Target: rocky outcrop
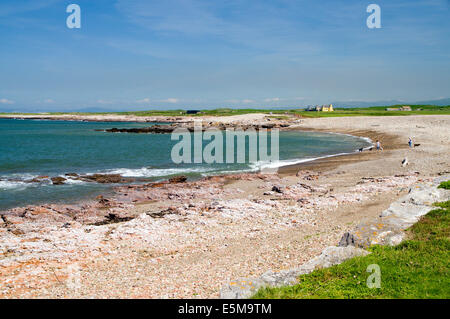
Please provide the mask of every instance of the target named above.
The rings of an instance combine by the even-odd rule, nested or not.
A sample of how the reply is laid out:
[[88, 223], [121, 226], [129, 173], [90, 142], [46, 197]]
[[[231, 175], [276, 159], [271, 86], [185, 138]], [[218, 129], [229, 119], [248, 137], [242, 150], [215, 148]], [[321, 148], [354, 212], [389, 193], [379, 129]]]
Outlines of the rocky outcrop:
[[[134, 128], [114, 128], [103, 130], [95, 130], [98, 131], [102, 131], [114, 133], [146, 133], [163, 134], [172, 133], [175, 129], [182, 128], [186, 129], [190, 132], [194, 132], [194, 125], [191, 123], [173, 123], [175, 124], [161, 125], [153, 125], [148, 127]], [[225, 130], [229, 128], [245, 131], [251, 129], [253, 129], [257, 131], [261, 129], [261, 128], [269, 130], [275, 128], [285, 128], [289, 127], [289, 124], [284, 124], [276, 123], [257, 125], [239, 125], [235, 124], [215, 123], [211, 122], [202, 126], [202, 130], [203, 132], [208, 129], [213, 128], [221, 130]]]
[[125, 217], [121, 217], [116, 214], [112, 213], [109, 213], [109, 214], [105, 216], [105, 219], [91, 224], [90, 225], [98, 226], [110, 224], [123, 222], [128, 221], [134, 219], [134, 217], [127, 216]]
[[181, 183], [186, 182], [187, 178], [186, 176], [182, 175], [178, 176], [176, 176], [172, 178], [169, 179], [169, 183]]
[[50, 180], [52, 183], [52, 185], [64, 185], [68, 179], [84, 181], [85, 182], [95, 182], [103, 184], [110, 183], [112, 184], [117, 183], [127, 183], [135, 181], [134, 179], [122, 177], [120, 174], [101, 174], [83, 175], [79, 175], [76, 173], [68, 173], [63, 176], [65, 177], [59, 176], [52, 177], [46, 176], [39, 176], [30, 180], [25, 181], [28, 183], [44, 183]]
[[45, 176], [47, 175], [43, 176], [39, 176], [25, 182], [34, 183], [40, 183], [44, 181], [49, 179], [49, 176]]
[[389, 245], [398, 245], [405, 237], [404, 231], [415, 223], [423, 216], [435, 208], [432, 203], [446, 201], [450, 199], [450, 191], [437, 188], [440, 182], [446, 180], [450, 179], [450, 175], [437, 178], [433, 182], [417, 184], [410, 188], [408, 194], [393, 202], [387, 209], [382, 212], [378, 218], [372, 221], [358, 225], [351, 233], [344, 234], [339, 243], [339, 246], [346, 246], [367, 247], [374, 244]]
[[52, 177], [51, 180], [53, 185], [63, 185], [66, 180], [67, 179], [63, 177], [59, 177], [59, 176], [57, 177]]
[[124, 178], [119, 174], [94, 174], [92, 175], [84, 175], [79, 178], [82, 179], [80, 180], [91, 181], [104, 184], [105, 183], [121, 183], [134, 181], [132, 179]]
[[[138, 128], [113, 128], [104, 130], [107, 132], [118, 133], [155, 133], [159, 134], [170, 133], [178, 127], [177, 125], [153, 125], [153, 126]], [[102, 130], [96, 130], [99, 131], [104, 131]]]

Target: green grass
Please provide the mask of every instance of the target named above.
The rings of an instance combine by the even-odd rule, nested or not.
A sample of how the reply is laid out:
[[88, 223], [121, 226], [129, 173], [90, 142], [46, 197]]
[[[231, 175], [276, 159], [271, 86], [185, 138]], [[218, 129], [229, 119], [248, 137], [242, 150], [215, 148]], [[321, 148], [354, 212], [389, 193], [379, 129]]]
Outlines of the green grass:
[[438, 187], [439, 188], [446, 189], [446, 190], [450, 189], [450, 181], [444, 181], [443, 183], [442, 181]]
[[[283, 110], [261, 109], [240, 109], [222, 108], [217, 109], [207, 110], [199, 110], [202, 111], [198, 114], [193, 114], [187, 115], [185, 110], [180, 109], [176, 110], [169, 110], [165, 111], [159, 110], [137, 111], [121, 112], [94, 112], [90, 113], [84, 112], [57, 112], [39, 113], [45, 115], [61, 115], [65, 114], [78, 115], [108, 115], [112, 114], [117, 115], [149, 116], [188, 116], [192, 117], [211, 116], [226, 116], [246, 114], [256, 113], [273, 114], [286, 114], [293, 113], [293, 110]], [[19, 115], [34, 115], [38, 113], [0, 113], [0, 115], [6, 115], [10, 114]]]
[[[372, 246], [370, 255], [351, 259], [341, 264], [325, 269], [316, 270], [310, 274], [300, 276], [298, 285], [276, 288], [267, 288], [259, 290], [253, 298], [279, 298], [286, 299], [321, 298], [426, 298], [450, 298], [450, 274], [449, 269], [450, 253], [450, 201], [435, 204], [439, 208], [430, 212], [408, 230], [409, 239], [394, 247], [382, 246]], [[381, 271], [381, 288], [367, 288], [366, 281], [370, 273], [366, 272], [367, 267], [372, 264], [379, 264]]]
[[[427, 115], [450, 114], [450, 106], [442, 106], [420, 105], [411, 105], [411, 111], [386, 111], [387, 106], [377, 106], [365, 108], [335, 108], [335, 112], [315, 112], [299, 111], [298, 114], [305, 117], [331, 117], [354, 116], [397, 116], [420, 115]], [[400, 105], [395, 106], [389, 106], [389, 108], [393, 108], [400, 107]]]
[[[419, 114], [423, 115], [444, 114], [450, 115], [450, 106], [415, 105], [411, 105], [412, 111], [386, 111], [387, 106], [377, 106], [365, 108], [335, 108], [335, 112], [309, 112], [302, 109], [253, 109], [245, 108], [241, 109], [231, 108], [223, 108], [207, 110], [201, 110], [201, 114], [188, 115], [192, 117], [211, 116], [226, 116], [246, 114], [256, 113], [273, 114], [275, 119], [278, 114], [280, 118], [287, 116], [316, 117], [331, 117], [354, 116], [400, 116], [415, 115]], [[43, 113], [54, 115], [70, 114], [77, 115], [95, 115], [110, 114], [123, 115], [146, 116], [186, 116], [186, 110], [179, 109], [177, 110], [170, 110], [164, 111], [158, 110], [119, 112], [82, 113], [78, 112], [66, 113], [61, 112]], [[17, 115], [32, 115], [32, 113], [0, 113], [0, 115], [14, 114]], [[399, 106], [388, 106], [394, 108]]]

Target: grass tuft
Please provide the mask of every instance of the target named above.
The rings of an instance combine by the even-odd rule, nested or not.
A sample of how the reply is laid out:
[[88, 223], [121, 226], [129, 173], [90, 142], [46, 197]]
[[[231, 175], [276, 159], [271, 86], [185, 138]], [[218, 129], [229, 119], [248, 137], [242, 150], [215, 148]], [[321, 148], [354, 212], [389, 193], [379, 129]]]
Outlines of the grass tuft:
[[450, 189], [450, 181], [444, 181], [443, 183], [442, 181], [438, 187], [439, 188], [445, 189], [448, 190]]

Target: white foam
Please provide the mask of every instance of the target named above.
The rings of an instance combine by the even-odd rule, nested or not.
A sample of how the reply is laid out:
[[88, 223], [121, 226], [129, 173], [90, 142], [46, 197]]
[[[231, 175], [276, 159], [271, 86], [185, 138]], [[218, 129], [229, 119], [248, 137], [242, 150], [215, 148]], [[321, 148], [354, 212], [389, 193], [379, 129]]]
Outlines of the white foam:
[[[332, 157], [352, 154], [359, 151], [359, 149], [357, 149], [352, 152], [346, 152], [334, 154], [311, 158], [295, 159], [281, 160], [274, 162], [264, 162], [260, 161], [250, 164], [251, 170], [252, 171], [268, 170], [272, 170], [276, 169], [280, 167], [294, 165], [302, 163], [314, 161], [320, 159], [328, 158]], [[344, 133], [328, 133], [330, 134], [350, 136], [350, 137], [362, 139], [363, 140], [370, 144], [370, 145], [363, 148], [363, 150], [368, 150], [374, 146], [373, 141], [368, 137], [359, 137], [352, 135]]]
[[30, 185], [24, 182], [14, 181], [0, 181], [0, 189], [7, 190], [22, 188], [25, 188]]
[[213, 169], [204, 167], [200, 168], [175, 168], [161, 169], [147, 168], [143, 168], [135, 169], [121, 168], [107, 171], [108, 174], [119, 174], [125, 177], [151, 177], [166, 176], [178, 174], [189, 173], [201, 173], [210, 171]]
[[2, 176], [1, 177], [6, 179], [15, 180], [25, 181], [26, 180], [30, 180], [39, 176], [39, 175], [28, 173], [13, 173], [15, 174], [10, 174]]
[[309, 162], [321, 159], [338, 156], [344, 155], [348, 155], [353, 153], [355, 152], [350, 152], [348, 153], [342, 153], [334, 154], [323, 156], [312, 158], [294, 159], [286, 160], [282, 160], [274, 162], [264, 162], [260, 161], [253, 163], [250, 164], [251, 169], [252, 171], [267, 170], [275, 169], [281, 167], [299, 164], [302, 163]]
[[75, 179], [67, 178], [67, 176], [62, 176], [67, 179], [64, 182], [64, 184], [70, 184], [68, 185], [79, 184], [85, 184], [86, 182], [81, 180]]

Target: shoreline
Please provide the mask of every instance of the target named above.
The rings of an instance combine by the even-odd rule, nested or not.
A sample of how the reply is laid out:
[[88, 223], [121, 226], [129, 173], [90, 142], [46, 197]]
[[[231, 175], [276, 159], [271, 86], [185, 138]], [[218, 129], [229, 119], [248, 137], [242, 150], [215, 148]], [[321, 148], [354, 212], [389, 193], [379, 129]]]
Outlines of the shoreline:
[[[280, 162], [296, 162], [290, 164], [276, 163], [280, 165], [272, 166], [268, 169], [274, 169], [276, 174], [284, 176], [295, 173], [299, 170], [304, 168], [308, 168], [312, 170], [319, 167], [323, 167], [324, 164], [334, 162], [342, 157], [353, 156], [358, 155], [358, 151], [356, 148], [354, 151], [346, 153], [340, 153], [325, 155], [314, 158], [292, 159], [280, 160]], [[179, 174], [158, 179], [151, 181], [145, 180], [151, 177], [144, 177], [140, 178], [120, 175], [120, 178], [124, 180], [129, 179], [133, 182], [125, 182], [121, 185], [113, 184], [108, 189], [108, 193], [114, 193], [114, 188], [124, 186], [141, 185], [149, 182], [154, 183], [168, 182], [172, 178], [179, 176], [184, 176], [185, 172], [180, 172]], [[105, 196], [105, 193], [101, 193], [94, 196], [85, 196], [70, 203], [64, 202], [43, 202], [31, 203], [24, 206], [16, 206], [0, 210], [0, 213], [6, 213], [10, 210], [17, 209], [23, 209], [27, 207], [34, 206], [50, 205], [54, 204], [59, 205], [81, 205], [87, 202], [92, 202], [97, 196]], [[265, 174], [260, 171], [264, 168], [258, 168], [260, 169], [240, 170], [226, 173], [222, 172], [218, 172], [210, 175], [208, 174], [191, 179], [189, 181], [202, 181], [207, 180], [212, 177], [216, 177], [233, 179], [237, 176], [244, 174]], [[365, 153], [368, 148], [374, 146], [373, 142], [370, 137], [353, 135], [339, 132], [322, 131], [311, 129], [292, 128], [285, 131], [310, 132], [319, 132], [337, 135], [344, 135], [362, 139], [372, 144], [364, 148]], [[83, 177], [97, 174], [107, 176], [118, 175], [114, 173], [108, 173], [103, 170], [97, 171], [99, 172], [78, 174], [76, 178], [81, 181]], [[49, 179], [57, 178], [63, 176], [71, 181], [75, 177], [62, 174], [48, 177]], [[17, 181], [19, 180], [11, 180], [11, 182], [18, 183], [16, 182], [32, 184], [32, 180]], [[111, 169], [114, 171], [118, 169]], [[132, 183], [136, 181], [137, 183]]]
[[[343, 233], [353, 230], [356, 225], [374, 219], [393, 202], [406, 193], [409, 186], [421, 181], [430, 181], [434, 177], [450, 169], [446, 155], [449, 151], [450, 116], [414, 116], [393, 118], [366, 118], [364, 122], [348, 118], [332, 119], [308, 119], [293, 127], [308, 130], [345, 132], [381, 140], [385, 151], [372, 151], [328, 158], [283, 168], [277, 176], [263, 176], [259, 174], [243, 174], [227, 177], [213, 176], [200, 181], [130, 187], [119, 187], [117, 201], [110, 198], [99, 198], [91, 204], [80, 207], [63, 207], [52, 205], [19, 211], [0, 222], [0, 235], [4, 237], [5, 249], [0, 258], [0, 274], [5, 280], [0, 286], [0, 297], [59, 297], [86, 298], [100, 296], [112, 298], [217, 298], [221, 287], [236, 278], [259, 276], [270, 268], [275, 271], [294, 268], [319, 255], [325, 247], [337, 244]], [[75, 291], [64, 285], [67, 267], [78, 264], [82, 288]], [[419, 148], [407, 149], [406, 141], [414, 127], [414, 138], [422, 144]], [[406, 154], [411, 165], [403, 167], [399, 164]], [[378, 126], [381, 131], [367, 130]]]
[[[351, 153], [341, 154], [337, 154], [333, 156], [329, 156], [324, 158], [319, 158], [312, 161], [290, 165], [283, 166], [279, 168], [279, 174], [286, 176], [290, 174], [295, 174], [298, 170], [305, 169], [309, 169], [314, 171], [334, 169], [343, 164], [352, 162], [367, 161], [373, 158], [380, 151], [374, 150], [370, 151], [366, 149], [362, 152], [357, 152], [357, 150]], [[357, 132], [349, 131], [350, 133], [340, 131], [336, 132], [331, 132], [327, 130], [317, 129], [305, 129], [297, 129], [300, 131], [323, 132], [334, 134], [342, 134], [361, 138], [366, 140], [374, 146], [374, 141], [379, 139], [387, 141], [388, 146], [387, 150], [393, 150], [402, 148], [401, 144], [397, 142], [398, 136], [386, 134], [370, 130]], [[291, 128], [290, 130], [295, 130], [295, 128]]]

